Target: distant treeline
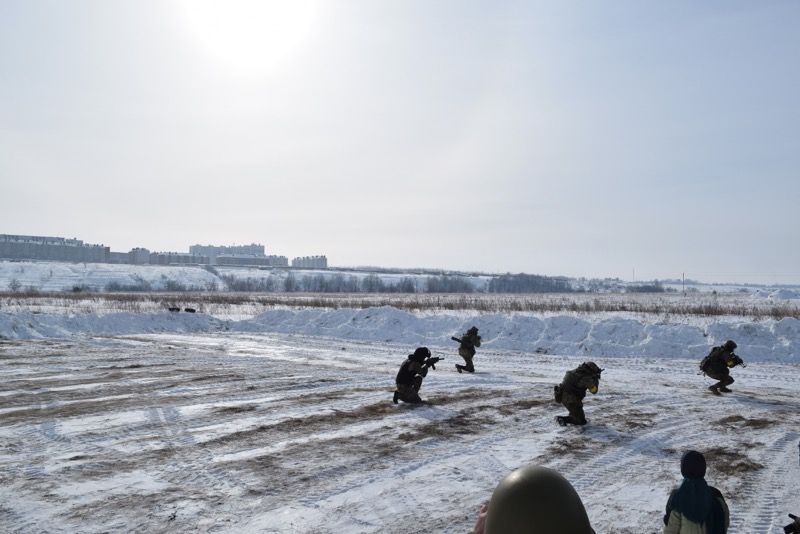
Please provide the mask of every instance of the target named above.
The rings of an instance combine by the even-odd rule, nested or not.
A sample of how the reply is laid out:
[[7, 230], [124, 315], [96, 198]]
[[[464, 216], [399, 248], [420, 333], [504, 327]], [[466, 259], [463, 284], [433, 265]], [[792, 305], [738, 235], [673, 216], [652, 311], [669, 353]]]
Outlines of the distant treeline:
[[506, 274], [492, 279], [489, 283], [488, 290], [491, 293], [565, 293], [574, 291], [566, 278], [523, 274]]
[[[132, 283], [109, 282], [105, 287], [106, 292], [146, 292], [157, 291], [180, 292], [205, 291], [212, 292], [220, 291], [263, 293], [419, 293], [466, 294], [480, 292], [514, 294], [591, 292], [591, 289], [574, 289], [567, 278], [522, 274], [506, 274], [492, 278], [487, 285], [477, 288], [473, 281], [463, 276], [447, 275], [420, 277], [405, 277], [387, 280], [374, 273], [363, 277], [339, 273], [327, 276], [322, 274], [298, 276], [291, 272], [285, 277], [272, 275], [258, 278], [219, 275], [221, 283], [211, 282], [202, 287], [188, 285], [163, 277], [160, 284], [152, 284], [135, 274]], [[660, 293], [665, 291], [664, 286], [659, 281], [626, 287], [625, 291], [633, 293]]]
[[405, 277], [393, 282], [386, 281], [377, 275], [371, 275], [360, 277], [338, 273], [332, 276], [325, 276], [321, 274], [298, 277], [291, 273], [284, 278], [272, 276], [258, 279], [248, 278], [237, 278], [227, 274], [221, 277], [229, 291], [256, 292], [302, 292], [325, 293], [474, 293], [474, 286], [460, 276], [435, 276], [424, 279]]

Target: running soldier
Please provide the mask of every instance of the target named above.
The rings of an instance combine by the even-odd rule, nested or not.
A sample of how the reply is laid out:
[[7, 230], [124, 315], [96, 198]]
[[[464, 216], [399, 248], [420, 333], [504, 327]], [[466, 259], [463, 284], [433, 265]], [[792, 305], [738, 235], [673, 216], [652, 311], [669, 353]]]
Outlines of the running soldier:
[[454, 336], [451, 338], [460, 343], [458, 351], [459, 355], [465, 360], [466, 365], [455, 364], [455, 366], [458, 372], [461, 373], [466, 370], [467, 372], [474, 373], [473, 359], [476, 352], [475, 348], [481, 346], [481, 336], [478, 335], [478, 328], [473, 326], [463, 335], [459, 339]]
[[409, 403], [418, 404], [423, 402], [419, 395], [419, 391], [421, 387], [423, 379], [427, 374], [429, 368], [435, 369], [435, 364], [443, 358], [431, 357], [431, 351], [426, 347], [419, 347], [402, 364], [396, 376], [396, 390], [394, 393], [393, 401], [396, 405], [399, 400]]
[[587, 424], [582, 403], [588, 389], [593, 395], [597, 393], [602, 370], [595, 363], [590, 361], [582, 364], [575, 369], [567, 372], [561, 384], [554, 386], [554, 395], [555, 401], [564, 405], [569, 410], [569, 416], [556, 416], [557, 422], [564, 427], [568, 424], [583, 425]]
[[732, 391], [727, 386], [734, 383], [734, 379], [730, 375], [730, 369], [738, 365], [745, 367], [743, 360], [733, 352], [737, 348], [737, 344], [733, 340], [728, 340], [721, 346], [713, 347], [710, 352], [700, 363], [700, 368], [703, 373], [713, 379], [718, 380], [718, 382], [708, 388], [713, 394], [718, 395], [722, 392], [727, 393]]

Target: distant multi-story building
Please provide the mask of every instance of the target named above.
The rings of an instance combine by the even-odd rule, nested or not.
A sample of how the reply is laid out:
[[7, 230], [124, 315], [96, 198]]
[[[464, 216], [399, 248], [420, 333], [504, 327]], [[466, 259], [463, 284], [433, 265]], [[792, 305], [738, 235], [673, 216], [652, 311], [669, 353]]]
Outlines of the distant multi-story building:
[[103, 245], [85, 244], [82, 240], [56, 237], [14, 235], [0, 234], [0, 259], [73, 261], [78, 262], [96, 262], [141, 265], [207, 265], [273, 267], [289, 267], [289, 262], [287, 256], [265, 255], [264, 245], [259, 244], [226, 246], [198, 245], [190, 246], [190, 253], [168, 252], [152, 252], [146, 248], [137, 247], [127, 253], [113, 252]]
[[249, 245], [216, 246], [212, 245], [194, 245], [190, 247], [190, 254], [201, 256], [208, 256], [211, 258], [218, 256], [242, 256], [265, 257], [265, 249], [264, 245], [254, 243]]
[[149, 254], [149, 263], [155, 265], [206, 265], [210, 264], [210, 259], [208, 256], [174, 252], [153, 252]]
[[257, 266], [280, 267], [288, 267], [288, 258], [284, 256], [271, 255], [262, 257], [247, 255], [221, 255], [214, 258], [215, 265], [222, 266]]
[[16, 235], [0, 234], [0, 258], [7, 259], [23, 259], [77, 262], [110, 262], [110, 248], [103, 245], [87, 244], [80, 240], [57, 237]]
[[323, 255], [318, 256], [295, 257], [292, 261], [292, 267], [305, 268], [315, 268], [326, 269], [328, 265], [327, 262], [327, 257]]
[[136, 247], [131, 250], [128, 254], [128, 263], [139, 265], [150, 264], [150, 252], [147, 248]]

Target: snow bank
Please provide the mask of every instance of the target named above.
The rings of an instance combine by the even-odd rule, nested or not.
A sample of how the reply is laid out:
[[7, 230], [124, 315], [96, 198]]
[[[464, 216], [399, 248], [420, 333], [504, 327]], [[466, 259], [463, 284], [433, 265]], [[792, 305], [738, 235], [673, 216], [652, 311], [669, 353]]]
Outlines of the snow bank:
[[482, 350], [509, 350], [536, 353], [594, 357], [700, 358], [712, 346], [733, 338], [739, 345], [738, 352], [748, 361], [789, 361], [800, 359], [800, 321], [792, 318], [754, 322], [713, 322], [706, 326], [640, 320], [610, 315], [586, 318], [568, 315], [541, 317], [530, 314], [416, 314], [389, 307], [378, 308], [326, 310], [312, 309], [276, 309], [246, 320], [220, 320], [204, 314], [168, 313], [117, 313], [102, 315], [91, 314], [72, 316], [28, 313], [0, 313], [0, 337], [7, 339], [49, 338], [88, 335], [127, 335], [164, 332], [191, 333], [230, 331], [245, 333], [283, 333], [375, 342], [405, 343], [410, 347], [421, 345], [453, 351], [456, 345], [450, 338], [474, 325], [479, 327], [483, 340]]
[[203, 314], [177, 313], [154, 313], [150, 314], [118, 313], [103, 315], [90, 314], [69, 316], [22, 312], [13, 314], [0, 313], [0, 339], [66, 338], [76, 336], [105, 336], [168, 332], [173, 333], [196, 333], [220, 330], [220, 321]]

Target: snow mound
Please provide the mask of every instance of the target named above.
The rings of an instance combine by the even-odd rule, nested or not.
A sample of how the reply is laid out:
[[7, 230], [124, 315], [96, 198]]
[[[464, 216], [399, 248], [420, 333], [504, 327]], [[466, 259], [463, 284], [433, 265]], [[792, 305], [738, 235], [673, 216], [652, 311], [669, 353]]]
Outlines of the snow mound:
[[168, 313], [115, 313], [104, 315], [91, 314], [68, 316], [28, 312], [0, 313], [0, 339], [68, 338], [74, 336], [105, 336], [156, 333], [194, 333], [228, 331], [247, 333], [277, 333], [336, 338], [347, 340], [406, 344], [410, 347], [426, 345], [438, 350], [455, 351], [456, 343], [450, 339], [474, 325], [479, 327], [483, 340], [481, 351], [496, 350], [593, 357], [700, 358], [712, 347], [732, 338], [739, 346], [738, 352], [747, 361], [786, 361], [800, 358], [800, 321], [793, 319], [729, 322], [714, 322], [704, 327], [678, 323], [652, 322], [616, 316], [582, 317], [567, 315], [540, 317], [528, 314], [416, 314], [389, 307], [359, 309], [275, 309], [246, 320], [220, 320], [204, 314]]
[[775, 291], [770, 294], [770, 298], [774, 300], [795, 300], [800, 299], [800, 291], [796, 290], [784, 289], [780, 289]]

